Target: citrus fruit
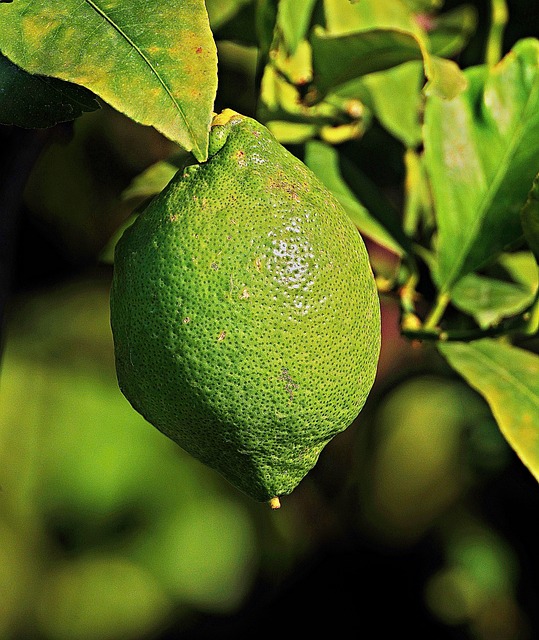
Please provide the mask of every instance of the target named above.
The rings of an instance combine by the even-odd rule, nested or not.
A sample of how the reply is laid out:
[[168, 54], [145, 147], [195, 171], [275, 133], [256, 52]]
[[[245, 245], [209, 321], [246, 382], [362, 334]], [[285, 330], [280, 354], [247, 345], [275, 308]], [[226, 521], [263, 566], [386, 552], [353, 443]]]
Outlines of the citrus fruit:
[[314, 465], [328, 441], [351, 424], [363, 406], [375, 379], [380, 343], [380, 310], [377, 292], [364, 241], [338, 202], [301, 161], [284, 148], [261, 123], [227, 109], [213, 119], [208, 161], [182, 169], [125, 231], [116, 247], [111, 299], [111, 316], [118, 380], [124, 395], [147, 420], [197, 458], [222, 474], [235, 486], [257, 500], [279, 504], [278, 496], [289, 494]]

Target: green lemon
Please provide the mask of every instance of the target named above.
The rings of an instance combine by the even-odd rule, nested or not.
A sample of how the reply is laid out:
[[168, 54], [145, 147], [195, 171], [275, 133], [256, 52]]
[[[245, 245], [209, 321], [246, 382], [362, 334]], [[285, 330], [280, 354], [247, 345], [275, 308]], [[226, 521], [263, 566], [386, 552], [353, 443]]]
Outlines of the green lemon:
[[111, 297], [111, 317], [119, 385], [129, 402], [152, 424], [201, 461], [223, 474], [232, 484], [255, 499], [279, 506], [278, 496], [289, 494], [315, 464], [325, 444], [351, 424], [362, 408], [374, 382], [380, 346], [380, 311], [378, 295], [365, 246], [358, 232], [337, 201], [306, 166], [279, 144], [266, 128], [254, 120], [227, 109], [213, 119], [208, 161], [182, 169], [124, 233], [117, 245]]

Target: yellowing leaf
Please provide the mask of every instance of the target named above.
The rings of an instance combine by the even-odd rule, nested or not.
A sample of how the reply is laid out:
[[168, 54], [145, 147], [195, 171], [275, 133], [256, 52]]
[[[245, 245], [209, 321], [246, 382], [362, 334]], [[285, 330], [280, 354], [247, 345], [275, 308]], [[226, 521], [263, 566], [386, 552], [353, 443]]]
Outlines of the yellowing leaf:
[[453, 342], [440, 344], [439, 349], [452, 367], [475, 389], [486, 399], [505, 438], [534, 476], [539, 481], [539, 356], [524, 349], [489, 339], [485, 339], [467, 343]]
[[13, 62], [30, 73], [55, 77], [86, 87], [114, 107], [136, 121], [154, 127], [193, 154], [200, 161], [207, 159], [207, 147], [217, 81], [216, 65], [217, 61], [216, 49], [203, 0], [173, 0], [157, 2], [114, 0], [58, 0], [53, 3], [20, 0], [9, 4], [0, 4], [0, 51]]

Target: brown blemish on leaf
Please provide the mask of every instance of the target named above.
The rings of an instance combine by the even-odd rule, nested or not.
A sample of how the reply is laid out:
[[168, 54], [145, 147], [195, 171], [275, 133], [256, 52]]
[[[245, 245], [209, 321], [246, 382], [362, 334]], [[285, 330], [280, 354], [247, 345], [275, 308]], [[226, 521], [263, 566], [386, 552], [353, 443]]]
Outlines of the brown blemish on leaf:
[[203, 50], [204, 49], [200, 46], [198, 46], [195, 51], [197, 55], [198, 54], [201, 54]]

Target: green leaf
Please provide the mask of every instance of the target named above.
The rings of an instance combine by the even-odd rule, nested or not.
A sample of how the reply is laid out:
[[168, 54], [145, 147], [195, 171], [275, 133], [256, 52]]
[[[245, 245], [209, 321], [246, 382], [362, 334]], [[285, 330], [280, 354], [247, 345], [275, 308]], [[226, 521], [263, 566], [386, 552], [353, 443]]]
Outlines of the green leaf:
[[429, 50], [434, 54], [438, 56], [449, 58], [453, 57], [462, 51], [476, 30], [478, 17], [476, 7], [472, 5], [461, 5], [452, 10], [431, 18], [432, 24], [431, 29], [428, 30], [429, 46]]
[[205, 3], [209, 18], [211, 27], [214, 32], [224, 24], [233, 19], [236, 14], [247, 4], [251, 3], [251, 0], [205, 0]]
[[339, 154], [332, 146], [318, 141], [311, 141], [306, 144], [304, 160], [306, 164], [335, 196], [339, 201], [361, 233], [369, 237], [382, 246], [387, 248], [398, 255], [405, 253], [402, 247], [381, 223], [374, 217], [369, 212], [357, 198], [341, 175], [339, 164]]
[[[430, 13], [441, 8], [443, 4], [444, 0], [404, 0], [404, 2], [412, 11], [419, 12], [428, 12]], [[360, 1], [358, 0], [351, 0], [352, 3]]]
[[313, 55], [314, 82], [321, 96], [355, 78], [371, 73], [384, 70], [412, 60], [420, 60], [424, 57], [421, 47], [416, 37], [410, 33], [393, 30], [378, 29], [356, 33], [333, 36], [318, 26], [314, 28], [310, 39]]
[[216, 65], [217, 61], [216, 50], [203, 0], [171, 0], [164, 2], [83, 0], [59, 0], [53, 3], [20, 0], [11, 4], [0, 4], [0, 51], [16, 64], [31, 73], [50, 76], [82, 85], [137, 122], [152, 126], [193, 154], [200, 161], [207, 159], [207, 148], [217, 81]]
[[425, 96], [434, 96], [444, 100], [450, 100], [456, 97], [466, 89], [468, 83], [466, 77], [458, 66], [454, 61], [431, 55], [426, 57], [424, 63], [425, 71], [428, 81], [424, 89]]
[[466, 91], [449, 101], [430, 95], [426, 105], [424, 133], [426, 167], [431, 181], [438, 228], [437, 248], [438, 260], [434, 276], [442, 291], [449, 292], [459, 279], [496, 257], [503, 249], [522, 235], [519, 212], [527, 196], [529, 187], [539, 167], [539, 108], [539, 41], [532, 39], [522, 40], [495, 68], [477, 67], [465, 71], [469, 84]]
[[530, 352], [499, 341], [486, 339], [467, 343], [454, 342], [440, 343], [439, 349], [452, 367], [475, 389], [483, 396], [488, 403], [503, 435], [537, 480], [539, 480], [539, 355]]
[[278, 8], [277, 24], [281, 30], [285, 46], [289, 54], [293, 54], [296, 50], [298, 45], [301, 40], [305, 39], [310, 23], [311, 15], [317, 0], [280, 0]]
[[265, 124], [275, 137], [283, 144], [300, 144], [308, 141], [316, 136], [320, 129], [320, 125], [287, 121], [283, 120], [273, 120]]
[[150, 166], [132, 180], [128, 187], [122, 193], [122, 199], [127, 200], [152, 197], [162, 191], [178, 171], [178, 166], [172, 162], [167, 160], [163, 160], [155, 163]]
[[82, 87], [52, 78], [29, 74], [0, 54], [0, 124], [13, 125], [28, 128], [44, 128], [53, 126], [58, 123], [73, 120], [85, 112], [93, 111], [101, 107], [92, 93]]
[[356, 4], [346, 0], [323, 0], [325, 20], [325, 25], [329, 33], [336, 35], [376, 29], [399, 30], [419, 34], [420, 30], [412, 11], [400, 0], [362, 0]]
[[532, 188], [528, 194], [528, 198], [521, 212], [521, 221], [525, 237], [539, 264], [539, 173], [535, 178]]
[[326, 31], [316, 26], [311, 35], [316, 87], [321, 96], [349, 81], [369, 73], [386, 70], [411, 60], [423, 60], [424, 73], [429, 82], [427, 89], [432, 93], [448, 99], [458, 94], [465, 86], [465, 80], [459, 68], [453, 61], [439, 59], [429, 53], [427, 34], [420, 27], [414, 15], [401, 0], [364, 0], [360, 3], [352, 5], [345, 0], [325, 0]]
[[537, 285], [531, 290], [523, 285], [471, 273], [462, 278], [453, 289], [452, 302], [457, 308], [475, 317], [482, 329], [496, 324], [504, 318], [513, 316], [526, 310], [533, 302], [537, 289]]
[[514, 252], [501, 254], [497, 262], [500, 266], [509, 276], [512, 280], [532, 293], [536, 291], [539, 285], [539, 274], [536, 263], [532, 251], [518, 251]]
[[413, 148], [421, 142], [421, 129], [419, 115], [422, 102], [421, 95], [423, 80], [423, 71], [421, 63], [417, 61], [412, 61], [387, 70], [369, 74], [353, 80], [336, 90], [335, 94], [342, 98], [355, 99], [359, 100], [369, 108], [381, 124], [407, 147]]

